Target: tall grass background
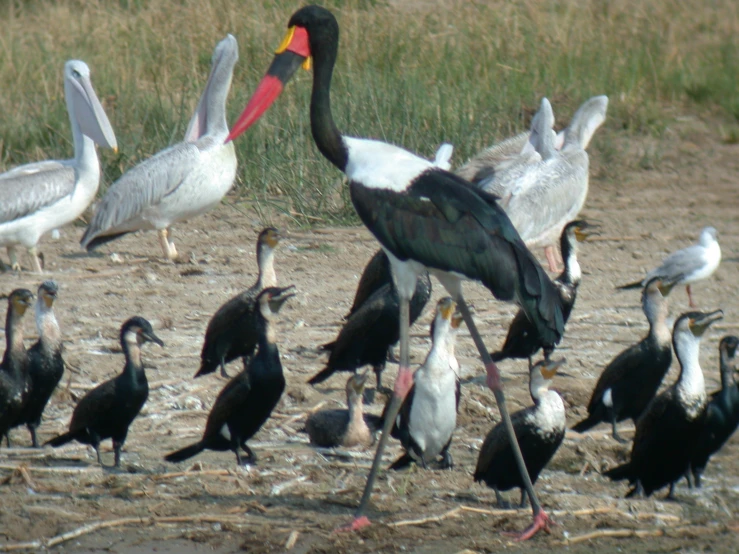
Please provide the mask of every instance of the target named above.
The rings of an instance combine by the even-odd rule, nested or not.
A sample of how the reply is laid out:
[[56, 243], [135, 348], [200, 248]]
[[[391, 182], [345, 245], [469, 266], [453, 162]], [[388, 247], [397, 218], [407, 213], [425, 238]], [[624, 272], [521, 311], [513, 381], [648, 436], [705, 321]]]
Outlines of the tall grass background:
[[[611, 100], [606, 128], [590, 148], [607, 148], [609, 134], [661, 134], [676, 107], [719, 114], [734, 124], [739, 117], [739, 95], [735, 86], [739, 69], [739, 5], [733, 0], [621, 0], [523, 1], [419, 0], [375, 1], [345, 0], [325, 3], [335, 13], [341, 26], [340, 52], [332, 90], [334, 114], [341, 130], [348, 134], [384, 139], [430, 158], [441, 141], [453, 142], [458, 163], [497, 140], [525, 129], [542, 96], [551, 98], [560, 125], [565, 124], [578, 105], [593, 94], [607, 94]], [[118, 0], [12, 0], [0, 3], [0, 165], [2, 169], [40, 159], [72, 157], [72, 144], [63, 92], [62, 71], [65, 60], [77, 57], [89, 63], [95, 88], [116, 131], [120, 152], [101, 151], [104, 169], [102, 190], [131, 166], [182, 138], [208, 74], [213, 47], [227, 33], [235, 34], [241, 51], [228, 103], [228, 120], [234, 122], [269, 64], [291, 13], [302, 4], [280, 0]], [[239, 161], [237, 196], [263, 211], [275, 210], [291, 215], [299, 224], [353, 222], [354, 216], [338, 171], [321, 157], [310, 138], [308, 113], [311, 74], [301, 71], [265, 117], [235, 142]]]

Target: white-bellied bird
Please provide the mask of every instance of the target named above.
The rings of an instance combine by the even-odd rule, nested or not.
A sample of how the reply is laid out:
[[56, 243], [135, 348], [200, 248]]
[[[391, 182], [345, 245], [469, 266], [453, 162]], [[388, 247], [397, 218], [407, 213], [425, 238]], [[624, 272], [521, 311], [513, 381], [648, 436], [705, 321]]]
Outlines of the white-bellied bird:
[[678, 285], [685, 284], [690, 307], [696, 307], [692, 297], [691, 283], [708, 278], [715, 272], [721, 262], [721, 251], [717, 238], [717, 230], [712, 227], [706, 227], [700, 232], [699, 243], [674, 252], [664, 259], [660, 266], [652, 270], [641, 280], [617, 287], [621, 290], [639, 288], [653, 277], [661, 277], [671, 281]]

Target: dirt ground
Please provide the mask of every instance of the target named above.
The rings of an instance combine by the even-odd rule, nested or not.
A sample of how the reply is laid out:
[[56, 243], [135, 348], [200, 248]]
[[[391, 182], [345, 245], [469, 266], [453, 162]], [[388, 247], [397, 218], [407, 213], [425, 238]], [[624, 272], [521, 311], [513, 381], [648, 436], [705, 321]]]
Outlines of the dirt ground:
[[[598, 472], [625, 459], [628, 448], [613, 441], [605, 425], [586, 435], [568, 432], [563, 445], [536, 485], [543, 503], [558, 523], [551, 535], [542, 534], [525, 544], [514, 543], [502, 532], [521, 530], [528, 524], [531, 512], [497, 510], [493, 492], [470, 478], [483, 436], [499, 418], [491, 393], [479, 381], [465, 384], [452, 450], [456, 468], [381, 475], [373, 497], [372, 526], [356, 534], [335, 534], [333, 529], [349, 522], [363, 487], [373, 451], [315, 452], [299, 430], [310, 409], [343, 405], [344, 376], [336, 376], [315, 390], [304, 383], [326, 360], [315, 347], [332, 339], [351, 301], [361, 269], [378, 246], [364, 228], [297, 230], [283, 224], [286, 234], [275, 259], [280, 284], [296, 284], [298, 295], [283, 308], [277, 328], [288, 388], [272, 418], [250, 443], [260, 460], [256, 467], [237, 468], [233, 454], [208, 452], [180, 465], [165, 464], [161, 456], [199, 437], [211, 404], [225, 381], [214, 374], [194, 381], [205, 326], [215, 309], [255, 279], [254, 240], [263, 223], [226, 205], [173, 231], [179, 251], [192, 253], [191, 264], [161, 263], [154, 233], [126, 237], [91, 257], [78, 251], [79, 228], [63, 228], [61, 239], [42, 242], [49, 275], [61, 283], [56, 312], [66, 340], [66, 359], [71, 367], [48, 408], [39, 434], [42, 441], [65, 429], [76, 401], [88, 388], [120, 371], [123, 361], [117, 341], [119, 325], [135, 313], [150, 319], [166, 347], [145, 346], [151, 392], [147, 403], [130, 430], [123, 457], [124, 473], [101, 470], [89, 448], [74, 443], [59, 449], [32, 450], [25, 429], [12, 432], [13, 448], [0, 448], [0, 550], [9, 550], [19, 543], [70, 551], [149, 552], [394, 552], [591, 551], [593, 547], [632, 552], [736, 552], [739, 541], [739, 439], [735, 438], [709, 463], [702, 491], [690, 491], [680, 483], [677, 502], [664, 501], [664, 491], [649, 499], [623, 499], [627, 486], [604, 479]], [[560, 352], [567, 358], [566, 376], [555, 383], [565, 400], [569, 425], [580, 419], [600, 369], [618, 352], [646, 333], [638, 292], [616, 292], [613, 287], [642, 275], [668, 252], [695, 242], [703, 225], [717, 226], [724, 259], [714, 278], [694, 286], [695, 299], [703, 309], [723, 308], [726, 318], [707, 332], [700, 356], [709, 391], [718, 388], [718, 340], [725, 334], [739, 332], [737, 184], [739, 146], [721, 143], [718, 123], [682, 116], [661, 139], [625, 140], [602, 131], [593, 141], [611, 141], [608, 160], [601, 154], [592, 155], [590, 194], [583, 215], [601, 222], [601, 238], [580, 248], [584, 277]], [[515, 307], [497, 302], [481, 287], [471, 284], [465, 288], [490, 348], [500, 345]], [[511, 407], [530, 405], [524, 361], [501, 364]], [[463, 329], [456, 348], [465, 379], [483, 373], [469, 334]], [[430, 305], [412, 331], [412, 362], [421, 363], [429, 345]], [[22, 286], [37, 289], [39, 275], [0, 273], [0, 293]], [[672, 316], [687, 310], [687, 297], [681, 288], [670, 296]], [[398, 443], [390, 443], [387, 462], [399, 455]], [[113, 461], [108, 441], [102, 450], [106, 464]], [[675, 364], [665, 382], [672, 383], [678, 374]], [[36, 337], [29, 317], [26, 336]], [[435, 281], [434, 300], [444, 293]], [[367, 409], [379, 414], [378, 402]], [[389, 384], [396, 367], [389, 366]]]

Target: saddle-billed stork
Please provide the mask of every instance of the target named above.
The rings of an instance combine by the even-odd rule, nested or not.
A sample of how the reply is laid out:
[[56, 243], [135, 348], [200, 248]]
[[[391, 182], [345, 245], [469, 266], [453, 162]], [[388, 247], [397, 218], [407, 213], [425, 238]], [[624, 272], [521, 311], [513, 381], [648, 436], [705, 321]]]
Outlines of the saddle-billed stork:
[[409, 302], [414, 292], [418, 275], [427, 269], [439, 279], [457, 303], [483, 361], [503, 419], [515, 448], [516, 460], [533, 507], [534, 523], [519, 536], [525, 540], [541, 529], [548, 530], [549, 518], [537, 500], [512, 428], [498, 369], [491, 359], [462, 295], [461, 279], [479, 280], [497, 299], [518, 302], [535, 325], [545, 344], [554, 345], [561, 339], [564, 327], [561, 302], [554, 286], [535, 258], [529, 251], [494, 196], [477, 189], [468, 182], [401, 148], [380, 141], [348, 137], [341, 134], [333, 120], [330, 103], [330, 86], [338, 50], [339, 26], [332, 13], [320, 6], [306, 6], [294, 13], [288, 24], [288, 31], [263, 79], [226, 139], [232, 141], [258, 120], [281, 93], [285, 85], [300, 67], [310, 69], [312, 60], [314, 68], [310, 112], [312, 134], [320, 152], [347, 176], [353, 205], [362, 221], [374, 235], [390, 258], [393, 275], [401, 301], [400, 322], [400, 365], [382, 434], [363, 495], [349, 529], [358, 529], [370, 523], [364, 514], [395, 415], [413, 382], [409, 361]]

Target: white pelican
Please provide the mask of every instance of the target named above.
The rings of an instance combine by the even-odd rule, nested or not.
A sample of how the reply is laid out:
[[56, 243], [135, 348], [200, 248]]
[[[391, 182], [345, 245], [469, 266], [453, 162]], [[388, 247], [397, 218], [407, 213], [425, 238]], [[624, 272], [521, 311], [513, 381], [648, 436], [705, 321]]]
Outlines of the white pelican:
[[230, 34], [217, 45], [212, 58], [212, 68], [202, 96], [185, 134], [184, 141], [168, 148], [132, 168], [112, 184], [96, 207], [94, 215], [81, 240], [82, 247], [89, 250], [128, 233], [140, 230], [157, 230], [164, 255], [169, 260], [178, 259], [177, 251], [169, 236], [169, 227], [174, 223], [200, 215], [217, 205], [232, 186], [236, 175], [237, 161], [233, 144], [224, 142], [229, 132], [226, 120], [225, 107], [234, 67], [238, 59], [238, 45], [236, 39]]
[[65, 63], [64, 78], [65, 95], [73, 136], [75, 157], [71, 160], [55, 161], [49, 160], [23, 165], [0, 175], [0, 246], [6, 246], [13, 270], [20, 270], [16, 249], [17, 245], [23, 245], [30, 253], [34, 272], [41, 273], [42, 269], [37, 250], [37, 244], [43, 235], [74, 220], [83, 213], [97, 193], [100, 177], [100, 167], [95, 144], [117, 150], [117, 144], [114, 132], [90, 81], [90, 70], [83, 61], [71, 60]]
[[317, 147], [326, 158], [348, 177], [351, 200], [360, 218], [381, 244], [389, 258], [400, 301], [400, 365], [392, 397], [387, 409], [383, 433], [351, 529], [357, 529], [369, 524], [365, 512], [385, 446], [396, 414], [412, 383], [412, 373], [409, 362], [409, 305], [419, 275], [425, 270], [433, 272], [456, 301], [482, 358], [510, 438], [524, 485], [532, 501], [535, 522], [520, 538], [528, 538], [542, 528], [548, 528], [549, 518], [537, 500], [512, 428], [497, 368], [491, 359], [462, 295], [462, 278], [480, 281], [497, 299], [519, 302], [547, 344], [554, 345], [561, 339], [564, 327], [561, 302], [553, 284], [521, 239], [495, 198], [455, 175], [399, 147], [378, 141], [344, 136], [333, 121], [330, 103], [331, 79], [338, 51], [339, 27], [332, 13], [318, 6], [307, 6], [292, 14], [288, 31], [271, 65], [228, 137], [233, 140], [259, 119], [279, 95], [300, 66], [308, 68], [314, 62], [313, 84], [310, 107], [311, 131]]
[[[455, 170], [456, 174], [475, 184], [489, 181], [494, 174], [513, 163], [525, 162], [534, 163], [540, 161], [541, 157], [531, 140], [533, 131], [529, 130], [499, 142], [478, 153], [463, 165]], [[573, 116], [569, 126], [571, 130], [579, 129], [582, 149], [587, 149], [594, 133], [602, 124], [605, 120], [608, 101], [607, 96], [595, 96], [583, 103]], [[554, 145], [555, 150], [561, 150], [564, 144], [566, 129], [555, 134]]]
[[661, 265], [651, 271], [641, 280], [617, 287], [619, 290], [640, 288], [652, 278], [658, 277], [671, 281], [676, 285], [685, 284], [690, 307], [695, 308], [691, 290], [691, 283], [708, 278], [715, 272], [721, 262], [721, 250], [717, 238], [717, 230], [712, 227], [704, 227], [700, 233], [699, 243], [674, 252], [664, 259]]
[[[502, 205], [527, 246], [543, 245], [550, 269], [556, 271], [555, 245], [565, 225], [576, 218], [584, 204], [588, 190], [589, 157], [585, 151], [595, 131], [604, 122], [608, 101], [607, 96], [598, 96], [590, 99], [579, 108], [568, 127], [558, 134], [553, 133], [554, 116], [551, 106], [546, 98], [542, 100], [541, 107], [532, 121], [531, 131], [500, 143], [481, 153], [456, 171], [457, 175], [467, 178], [485, 190], [500, 197]], [[512, 154], [518, 148], [519, 154]]]

